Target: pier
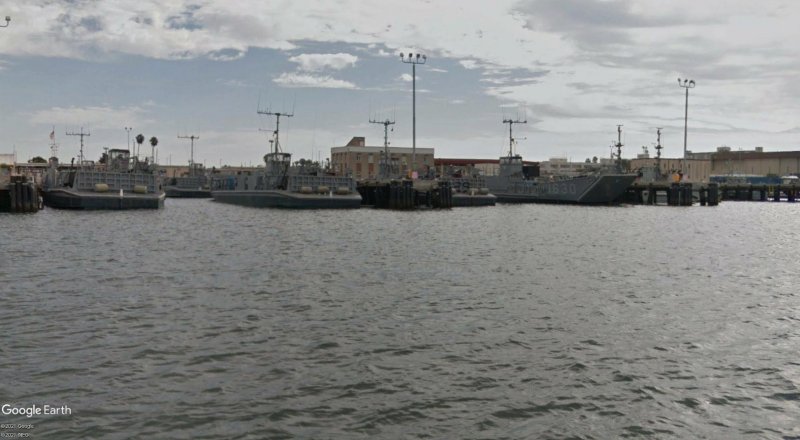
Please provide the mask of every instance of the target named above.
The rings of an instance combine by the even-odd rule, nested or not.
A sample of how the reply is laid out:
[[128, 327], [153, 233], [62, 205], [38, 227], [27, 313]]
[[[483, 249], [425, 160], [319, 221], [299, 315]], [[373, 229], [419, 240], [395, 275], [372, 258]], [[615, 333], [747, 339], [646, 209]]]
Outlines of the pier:
[[800, 191], [800, 186], [793, 184], [765, 185], [741, 184], [723, 184], [719, 186], [722, 200], [733, 201], [771, 201], [778, 202], [782, 200], [789, 202], [796, 202]]
[[721, 199], [720, 193], [721, 189], [717, 183], [702, 184], [682, 183], [664, 183], [658, 182], [656, 183], [635, 183], [628, 188], [623, 196], [623, 201], [627, 203], [645, 205], [658, 205], [666, 202], [666, 206], [692, 206], [696, 198], [701, 206], [717, 206]]
[[41, 207], [41, 200], [37, 189], [33, 182], [28, 180], [26, 176], [10, 176], [10, 180], [7, 185], [0, 187], [0, 211], [4, 212], [19, 213], [36, 213]]
[[403, 179], [404, 180], [376, 181], [363, 181], [358, 183], [357, 188], [362, 198], [362, 206], [371, 206], [382, 209], [409, 210], [420, 208], [434, 208], [445, 209], [453, 207], [453, 194], [449, 181], [415, 181]]

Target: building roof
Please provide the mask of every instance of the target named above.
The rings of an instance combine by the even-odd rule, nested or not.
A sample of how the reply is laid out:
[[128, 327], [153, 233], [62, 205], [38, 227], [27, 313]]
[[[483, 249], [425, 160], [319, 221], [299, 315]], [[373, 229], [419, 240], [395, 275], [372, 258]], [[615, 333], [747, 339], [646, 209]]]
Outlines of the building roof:
[[769, 152], [747, 151], [728, 151], [718, 152], [711, 153], [712, 160], [738, 160], [761, 159], [800, 159], [800, 151], [779, 151]]
[[[441, 165], [464, 166], [482, 164], [499, 164], [499, 159], [485, 159], [463, 158], [435, 158], [433, 163], [437, 166]], [[523, 164], [528, 165], [538, 165], [540, 162], [528, 161], [523, 161]]]

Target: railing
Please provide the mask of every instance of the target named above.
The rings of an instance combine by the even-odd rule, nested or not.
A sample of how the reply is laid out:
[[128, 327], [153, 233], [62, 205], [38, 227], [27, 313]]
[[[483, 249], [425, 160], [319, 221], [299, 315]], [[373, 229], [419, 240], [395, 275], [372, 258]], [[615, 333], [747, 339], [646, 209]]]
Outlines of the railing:
[[[156, 180], [155, 176], [151, 174], [131, 173], [120, 173], [100, 171], [77, 170], [75, 173], [72, 187], [79, 190], [94, 191], [96, 184], [107, 184], [110, 191], [122, 189], [126, 191], [132, 191], [136, 185], [146, 186], [148, 194], [157, 192]], [[62, 184], [68, 183], [72, 173], [69, 172], [65, 173], [61, 173], [59, 180]]]

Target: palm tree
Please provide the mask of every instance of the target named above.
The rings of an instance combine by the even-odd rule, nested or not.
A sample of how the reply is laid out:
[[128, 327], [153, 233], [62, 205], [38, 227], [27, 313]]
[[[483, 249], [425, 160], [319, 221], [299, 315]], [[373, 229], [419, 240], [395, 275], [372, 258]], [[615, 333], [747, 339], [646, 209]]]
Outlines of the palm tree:
[[151, 159], [152, 163], [155, 163], [155, 147], [156, 147], [158, 143], [158, 139], [154, 136], [152, 137], [151, 137], [149, 141], [151, 145]]
[[139, 153], [139, 148], [144, 141], [145, 141], [145, 138], [141, 133], [137, 135], [135, 139], [139, 147], [137, 147], [136, 156], [138, 159]]

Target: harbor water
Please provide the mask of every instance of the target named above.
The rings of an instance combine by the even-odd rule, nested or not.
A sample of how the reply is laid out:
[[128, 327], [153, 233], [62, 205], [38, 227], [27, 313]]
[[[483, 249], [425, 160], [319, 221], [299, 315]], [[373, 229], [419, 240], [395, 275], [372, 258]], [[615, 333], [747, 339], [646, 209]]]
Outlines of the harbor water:
[[0, 415], [2, 423], [32, 423], [31, 439], [181, 438], [186, 439], [370, 439], [684, 438], [800, 438], [800, 291], [796, 288], [800, 233], [796, 225], [800, 204], [727, 202], [715, 208], [597, 207], [546, 205], [502, 205], [492, 208], [399, 212], [365, 209], [343, 212], [254, 209], [198, 200], [169, 199], [163, 211], [77, 212], [46, 209], [34, 215], [0, 215], [0, 402], [17, 406], [68, 405], [72, 414], [32, 417]]

